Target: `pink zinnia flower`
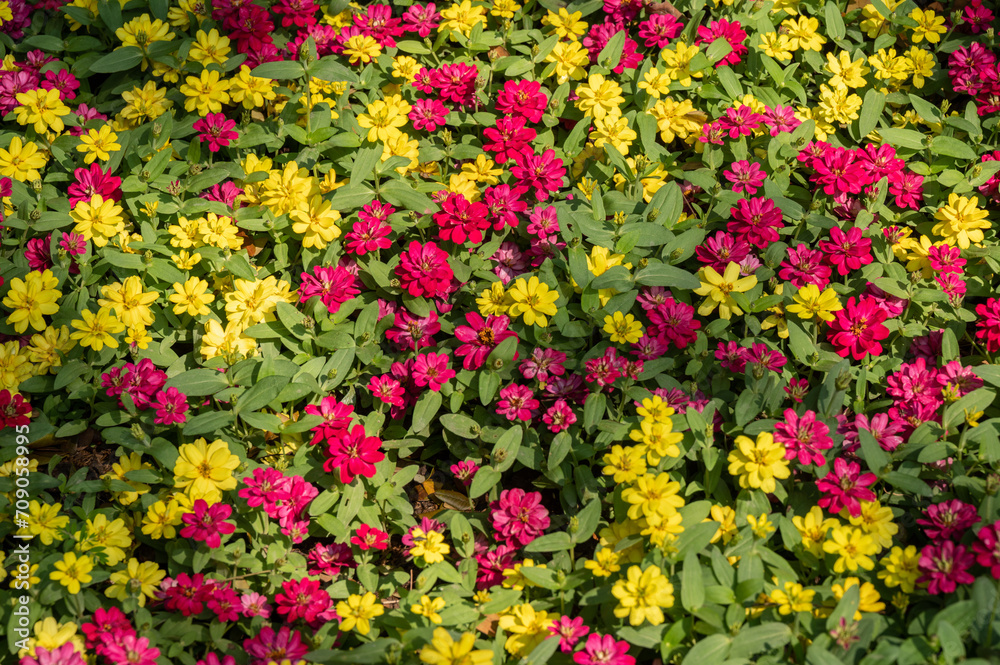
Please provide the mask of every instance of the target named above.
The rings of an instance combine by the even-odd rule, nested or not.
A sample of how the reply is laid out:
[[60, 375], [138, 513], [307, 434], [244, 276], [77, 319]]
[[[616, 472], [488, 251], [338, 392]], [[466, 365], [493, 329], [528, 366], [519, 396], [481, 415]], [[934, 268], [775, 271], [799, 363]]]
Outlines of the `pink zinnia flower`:
[[738, 202], [737, 207], [731, 208], [732, 220], [727, 225], [727, 230], [746, 242], [749, 246], [755, 246], [763, 249], [779, 239], [779, 230], [784, 227], [781, 210], [776, 207], [772, 199], [752, 198], [748, 200], [743, 199]]
[[209, 652], [204, 659], [197, 661], [196, 665], [236, 665], [235, 658], [229, 654], [220, 658], [215, 652]]
[[464, 487], [469, 487], [476, 473], [480, 467], [474, 460], [465, 460], [450, 466], [450, 471], [456, 479], [463, 483]]
[[804, 465], [813, 464], [820, 466], [826, 465], [826, 459], [821, 451], [833, 448], [833, 441], [829, 434], [829, 427], [824, 423], [816, 419], [817, 414], [810, 409], [800, 416], [792, 409], [785, 409], [784, 414], [784, 422], [780, 422], [775, 425], [774, 439], [786, 447], [785, 459], [789, 460], [797, 458], [800, 464]]
[[498, 95], [496, 102], [496, 109], [505, 114], [523, 116], [528, 122], [536, 123], [541, 120], [548, 103], [548, 96], [541, 91], [541, 85], [538, 81], [517, 80], [507, 80]]
[[584, 625], [582, 616], [572, 619], [567, 616], [562, 616], [549, 627], [550, 634], [560, 636], [560, 650], [564, 653], [572, 653], [576, 645], [590, 630], [588, 626]]
[[495, 160], [497, 164], [503, 164], [509, 159], [520, 160], [522, 152], [531, 150], [530, 143], [536, 136], [536, 131], [530, 127], [526, 127], [527, 121], [523, 116], [504, 116], [497, 119], [495, 127], [488, 127], [483, 130], [484, 137], [483, 150], [487, 152], [495, 153]]
[[720, 37], [724, 37], [733, 50], [719, 61], [716, 66], [737, 64], [741, 61], [742, 57], [749, 50], [744, 43], [748, 35], [742, 28], [739, 21], [731, 21], [724, 19], [711, 22], [708, 26], [699, 26], [698, 31], [698, 38], [695, 43], [699, 45], [704, 44], [710, 44]]
[[784, 390], [792, 400], [798, 403], [802, 402], [804, 398], [808, 393], [809, 387], [808, 380], [803, 378], [801, 379], [793, 378], [789, 381], [789, 385], [784, 388]]
[[976, 323], [975, 337], [984, 342], [988, 353], [995, 353], [1000, 350], [1000, 300], [993, 298], [988, 298], [986, 303], [977, 305], [974, 311], [981, 317]]
[[434, 346], [433, 336], [442, 329], [439, 322], [437, 312], [431, 309], [427, 317], [420, 318], [412, 316], [407, 310], [403, 309], [396, 312], [394, 316], [394, 326], [385, 332], [387, 338], [404, 349], [417, 351], [420, 347]]
[[577, 665], [635, 665], [635, 658], [627, 654], [630, 646], [627, 641], [617, 641], [613, 636], [607, 635], [602, 636], [598, 633], [591, 633], [588, 638], [583, 650], [574, 654], [573, 659]]
[[182, 537], [205, 543], [207, 547], [214, 549], [221, 546], [221, 536], [233, 533], [236, 528], [235, 524], [225, 521], [232, 513], [232, 509], [228, 504], [218, 503], [209, 506], [205, 500], [197, 499], [192, 506], [193, 512], [182, 514], [182, 522], [188, 526], [183, 527], [180, 533]]
[[414, 102], [408, 116], [415, 130], [433, 132], [445, 124], [446, 118], [451, 110], [437, 99], [421, 98]]
[[577, 421], [576, 415], [564, 400], [560, 399], [547, 409], [542, 418], [551, 432], [556, 433], [566, 430]]
[[287, 659], [294, 663], [301, 659], [310, 651], [309, 647], [302, 642], [300, 634], [283, 625], [278, 632], [268, 626], [264, 626], [253, 638], [244, 640], [243, 645], [246, 652], [252, 658], [251, 665], [268, 665], [272, 662], [280, 662]]
[[148, 638], [135, 635], [123, 635], [119, 641], [105, 644], [102, 654], [107, 661], [121, 665], [155, 665], [160, 655], [160, 650], [151, 646]]
[[830, 241], [823, 240], [819, 241], [820, 249], [827, 255], [827, 260], [837, 271], [839, 275], [844, 276], [861, 267], [872, 263], [873, 259], [871, 252], [871, 238], [863, 238], [864, 231], [857, 227], [852, 227], [845, 233], [839, 228], [835, 227], [830, 230]]
[[1000, 520], [984, 527], [978, 532], [976, 541], [972, 546], [978, 564], [989, 569], [994, 579], [1000, 579]]
[[365, 551], [370, 549], [383, 550], [387, 549], [389, 537], [387, 533], [375, 528], [373, 528], [366, 524], [362, 524], [356, 531], [356, 535], [351, 537], [350, 542], [358, 546], [361, 550]]
[[333, 437], [338, 436], [349, 428], [354, 410], [353, 405], [345, 404], [339, 401], [336, 396], [328, 395], [322, 399], [320, 405], [308, 405], [304, 408], [305, 414], [323, 416], [324, 422], [312, 429], [313, 435], [310, 445], [314, 445]]
[[326, 611], [332, 604], [332, 600], [327, 592], [321, 588], [319, 581], [303, 578], [299, 580], [288, 580], [283, 583], [281, 592], [275, 595], [276, 612], [280, 615], [287, 616], [287, 621], [292, 622], [301, 619], [311, 622], [319, 615]]
[[454, 334], [457, 339], [464, 343], [454, 351], [456, 355], [463, 358], [463, 368], [470, 370], [475, 370], [481, 367], [492, 350], [501, 342], [512, 337], [517, 338], [516, 333], [507, 329], [510, 322], [509, 317], [502, 315], [498, 316], [490, 315], [484, 320], [477, 312], [471, 312], [464, 315], [469, 326], [459, 326], [455, 328]]
[[684, 25], [675, 17], [669, 14], [654, 14], [639, 24], [638, 34], [639, 38], [643, 39], [646, 47], [651, 48], [663, 49], [669, 44], [671, 39], [675, 38], [682, 32]]
[[755, 195], [757, 191], [763, 184], [766, 174], [757, 162], [751, 163], [746, 160], [741, 160], [731, 164], [732, 170], [725, 170], [723, 174], [727, 180], [733, 184], [733, 191], [737, 193], [746, 192], [751, 196]]
[[967, 530], [979, 522], [979, 518], [976, 507], [956, 499], [951, 499], [929, 506], [925, 513], [926, 519], [916, 519], [917, 524], [924, 526], [924, 532], [930, 540], [935, 541], [949, 539], [959, 540]]
[[267, 597], [259, 593], [253, 592], [245, 593], [241, 598], [241, 606], [244, 616], [248, 618], [259, 616], [266, 619], [271, 615], [271, 609]]
[[[828, 336], [829, 340], [836, 348], [837, 353], [842, 357], [850, 355], [856, 360], [861, 360], [867, 355], [880, 355], [882, 351], [880, 340], [889, 337], [889, 330], [883, 324], [887, 317], [886, 313], [873, 299], [863, 298], [858, 302], [851, 296], [843, 309], [835, 312], [836, 319], [830, 323]], [[998, 331], [998, 342], [1000, 342], [1000, 331]]]
[[330, 440], [328, 446], [328, 458], [324, 463], [324, 471], [329, 472], [339, 469], [341, 482], [346, 485], [351, 483], [358, 474], [368, 479], [375, 475], [375, 464], [385, 459], [385, 455], [379, 449], [382, 442], [378, 437], [367, 436], [363, 425], [359, 424]]
[[718, 127], [723, 134], [728, 133], [730, 139], [737, 139], [743, 136], [751, 136], [755, 130], [760, 127], [764, 120], [763, 116], [754, 112], [749, 106], [741, 105], [737, 108], [727, 108], [723, 114], [717, 121]]
[[868, 488], [877, 480], [877, 476], [872, 473], [861, 474], [859, 464], [855, 462], [848, 462], [841, 457], [834, 460], [834, 470], [815, 483], [817, 487], [823, 495], [816, 504], [822, 508], [827, 508], [830, 513], [838, 513], [845, 508], [855, 517], [861, 514], [860, 501], [875, 501], [876, 495]]
[[[35, 646], [35, 656], [25, 656], [19, 660], [19, 665], [87, 665], [87, 663], [77, 650], [73, 642], [67, 642], [60, 646], [50, 649], [39, 646]], [[104, 646], [113, 646], [113, 642]], [[144, 638], [146, 642], [148, 645], [148, 639]], [[158, 657], [159, 651], [156, 652]]]
[[497, 405], [496, 413], [504, 416], [511, 421], [517, 420], [530, 421], [535, 410], [539, 408], [540, 402], [533, 397], [533, 391], [526, 386], [512, 384], [498, 391], [500, 399]]
[[411, 374], [414, 384], [419, 387], [428, 387], [435, 392], [439, 392], [442, 386], [455, 376], [455, 371], [449, 368], [450, 357], [446, 354], [432, 353], [419, 354], [414, 361]]
[[793, 286], [800, 289], [807, 284], [814, 284], [822, 290], [828, 285], [832, 270], [829, 266], [824, 264], [824, 254], [818, 250], [810, 249], [806, 244], [799, 244], [795, 248], [788, 248], [787, 257], [780, 265], [779, 278], [791, 282]]
[[701, 262], [712, 267], [721, 274], [725, 269], [729, 262], [741, 263], [749, 255], [751, 249], [749, 243], [742, 238], [738, 238], [731, 234], [723, 231], [718, 231], [709, 237], [701, 244], [695, 247], [696, 258]]
[[157, 393], [152, 404], [156, 411], [154, 423], [169, 425], [182, 423], [186, 422], [186, 414], [189, 409], [186, 396], [174, 387], [170, 387]]
[[200, 132], [199, 141], [208, 143], [210, 152], [214, 153], [219, 151], [222, 147], [228, 147], [231, 141], [238, 139], [239, 135], [235, 130], [236, 120], [228, 119], [221, 113], [210, 113], [193, 124], [193, 130]]
[[923, 575], [919, 578], [918, 583], [928, 582], [928, 592], [933, 595], [954, 592], [959, 584], [970, 584], [975, 581], [975, 577], [967, 571], [976, 559], [963, 545], [957, 545], [951, 541], [946, 540], [938, 544], [926, 545], [921, 552], [919, 568]]
[[384, 403], [394, 406], [404, 406], [404, 390], [400, 382], [388, 375], [377, 376], [372, 376], [367, 387], [371, 392], [373, 397]]
[[448, 262], [448, 253], [442, 250], [433, 242], [423, 244], [412, 240], [407, 250], [400, 252], [400, 262], [395, 269], [395, 273], [400, 280], [402, 288], [413, 297], [427, 296], [432, 298], [445, 294], [455, 276]]
[[566, 171], [563, 161], [556, 157], [555, 151], [551, 149], [546, 150], [540, 155], [536, 155], [531, 149], [526, 149], [514, 157], [516, 163], [511, 168], [511, 173], [518, 182], [518, 186], [534, 192], [537, 200], [547, 200], [550, 194], [556, 192], [561, 188]]
[[220, 623], [224, 623], [230, 621], [236, 621], [242, 616], [242, 608], [239, 595], [231, 588], [227, 586], [216, 585], [206, 603], [210, 611], [215, 614]]
[[515, 548], [527, 545], [544, 532], [550, 526], [549, 511], [541, 504], [542, 496], [539, 492], [526, 492], [519, 488], [502, 491], [498, 500], [490, 504], [492, 525], [498, 536], [504, 540], [506, 544]]
[[307, 556], [309, 575], [326, 575], [337, 576], [342, 567], [353, 568], [357, 565], [353, 558], [353, 554], [350, 547], [345, 543], [327, 545], [321, 544], [316, 544]]
[[561, 376], [566, 372], [564, 364], [567, 358], [566, 353], [553, 349], [536, 347], [529, 356], [519, 366], [521, 374], [527, 379], [536, 379], [544, 384], [552, 376]]

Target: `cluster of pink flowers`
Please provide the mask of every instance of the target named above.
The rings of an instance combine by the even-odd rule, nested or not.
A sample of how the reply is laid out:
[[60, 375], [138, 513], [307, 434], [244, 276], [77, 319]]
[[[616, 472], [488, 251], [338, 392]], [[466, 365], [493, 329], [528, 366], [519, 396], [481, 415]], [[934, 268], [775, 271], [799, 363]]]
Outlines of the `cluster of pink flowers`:
[[474, 106], [478, 105], [475, 85], [478, 72], [476, 65], [468, 63], [449, 63], [433, 69], [422, 68], [414, 80], [413, 85], [416, 89], [437, 99], [442, 99], [456, 104], [460, 107]]
[[302, 541], [308, 533], [309, 519], [307, 511], [308, 505], [320, 493], [317, 488], [300, 476], [286, 476], [279, 471], [270, 467], [261, 467], [254, 469], [252, 476], [242, 481], [245, 486], [239, 490], [239, 496], [247, 500], [249, 508], [261, 507], [270, 518], [277, 520], [284, 534], [289, 536], [297, 543]]
[[[154, 665], [160, 655], [160, 650], [150, 646], [148, 638], [139, 636], [130, 621], [120, 609], [112, 606], [107, 609], [98, 608], [91, 621], [82, 624], [81, 629], [84, 634], [86, 647], [110, 663], [119, 664]], [[68, 660], [55, 659], [45, 660], [40, 654], [36, 655], [38, 665], [47, 665], [47, 663], [64, 663], [68, 665], [81, 665], [85, 662], [81, 657], [78, 664], [72, 659], [73, 647], [72, 641], [60, 647]], [[43, 650], [37, 647], [35, 652]], [[68, 645], [69, 651], [64, 650]]]
[[313, 297], [318, 297], [331, 314], [338, 311], [343, 303], [356, 297], [361, 291], [358, 287], [359, 281], [347, 268], [338, 265], [334, 267], [327, 267], [315, 266], [310, 273], [305, 272], [301, 273], [302, 283], [299, 290], [300, 302], [304, 302]]
[[113, 368], [102, 375], [102, 385], [106, 390], [107, 396], [117, 398], [118, 406], [124, 408], [122, 397], [126, 394], [138, 410], [154, 409], [155, 413], [154, 422], [158, 424], [172, 425], [186, 422], [189, 407], [186, 395], [173, 387], [163, 388], [167, 380], [166, 372], [155, 367], [151, 359], [145, 358], [136, 363], [127, 363], [120, 367]]
[[974, 98], [978, 114], [982, 116], [1000, 111], [1000, 68], [996, 54], [978, 42], [974, 42], [967, 47], [962, 46], [950, 54], [948, 61], [948, 72], [955, 91], [967, 94]]

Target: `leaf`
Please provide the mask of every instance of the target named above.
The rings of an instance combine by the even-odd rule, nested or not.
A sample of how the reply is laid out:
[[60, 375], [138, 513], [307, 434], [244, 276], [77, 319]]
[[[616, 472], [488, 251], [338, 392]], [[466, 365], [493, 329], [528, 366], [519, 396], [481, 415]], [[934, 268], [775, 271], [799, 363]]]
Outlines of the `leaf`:
[[933, 138], [931, 142], [931, 148], [932, 152], [955, 158], [969, 160], [976, 160], [977, 156], [976, 151], [964, 142], [949, 136], [940, 135]]
[[593, 392], [586, 397], [584, 409], [584, 419], [583, 426], [588, 433], [592, 432], [597, 425], [604, 417], [606, 410], [606, 398], [603, 393]]
[[542, 643], [537, 645], [528, 655], [520, 660], [518, 665], [543, 665], [549, 662], [556, 652], [562, 639], [558, 635], [554, 635], [545, 639]]
[[655, 286], [672, 287], [682, 289], [696, 289], [701, 287], [701, 281], [692, 273], [670, 265], [650, 263], [647, 267], [641, 269], [636, 273], [635, 280], [636, 284], [647, 286]]
[[329, 55], [321, 58], [311, 65], [308, 70], [309, 75], [323, 81], [334, 82], [343, 82], [356, 83], [359, 81], [357, 74], [341, 63], [337, 55]]
[[183, 433], [187, 436], [196, 436], [214, 433], [223, 428], [232, 424], [235, 418], [234, 413], [229, 411], [212, 411], [207, 413], [203, 413], [193, 417], [188, 420], [183, 429]]
[[427, 429], [442, 404], [442, 395], [438, 392], [431, 391], [426, 393], [419, 399], [414, 408], [411, 430], [412, 433], [418, 433]]
[[918, 95], [908, 94], [908, 99], [920, 118], [936, 123], [941, 121], [941, 113], [939, 108]]
[[432, 200], [425, 194], [417, 191], [403, 181], [393, 179], [381, 186], [381, 193], [386, 201], [396, 206], [422, 214], [433, 211], [436, 207]]
[[214, 369], [206, 368], [197, 368], [183, 372], [169, 379], [163, 389], [171, 387], [175, 388], [189, 397], [215, 394], [229, 385], [225, 374]]
[[143, 59], [143, 53], [138, 47], [130, 46], [125, 46], [111, 52], [90, 65], [90, 70], [97, 73], [113, 73], [125, 71], [133, 68], [141, 63]]
[[877, 474], [891, 462], [890, 456], [883, 450], [869, 430], [859, 427], [858, 432], [862, 456], [870, 470]]
[[706, 665], [725, 662], [725, 660], [730, 648], [731, 642], [730, 638], [725, 635], [719, 634], [713, 634], [697, 642], [690, 650], [682, 661], [682, 665]]
[[918, 478], [898, 471], [891, 471], [883, 476], [882, 479], [890, 484], [906, 493], [915, 494], [928, 497], [932, 495], [932, 490], [925, 482]]
[[681, 583], [681, 601], [684, 608], [689, 611], [693, 611], [704, 605], [705, 593], [701, 566], [696, 552], [689, 552], [684, 559]]
[[445, 429], [465, 439], [473, 439], [477, 438], [480, 432], [480, 426], [478, 422], [471, 418], [463, 414], [446, 414], [439, 419]]
[[474, 499], [485, 494], [498, 485], [501, 478], [502, 474], [491, 467], [481, 467], [476, 473], [470, 486], [469, 491], [469, 497]]
[[251, 71], [251, 75], [262, 78], [273, 79], [281, 79], [286, 80], [303, 78], [305, 72], [300, 62], [296, 61], [275, 61], [260, 64]]
[[923, 150], [925, 146], [925, 138], [924, 134], [913, 130], [893, 128], [883, 128], [879, 132], [883, 140], [894, 146], [916, 150]]
[[781, 623], [766, 623], [760, 625], [742, 629], [734, 638], [732, 644], [729, 656], [733, 658], [748, 658], [765, 651], [771, 651], [779, 649], [789, 643], [792, 638], [792, 631], [788, 625]]
[[520, 446], [523, 436], [523, 430], [519, 427], [512, 427], [505, 432], [495, 444], [492, 453], [493, 460], [496, 460], [496, 467], [498, 471], [503, 472], [510, 468], [516, 460], [518, 450]]
[[271, 402], [275, 400], [280, 390], [290, 383], [290, 377], [285, 376], [271, 375], [259, 380], [238, 398], [233, 410], [237, 415], [243, 412], [257, 411]]
[[883, 111], [886, 99], [886, 95], [873, 89], [868, 91], [865, 95], [860, 116], [858, 122], [858, 132], [859, 138], [863, 138], [876, 128]]
[[599, 54], [597, 59], [597, 63], [602, 66], [612, 69], [616, 68], [619, 64], [623, 54], [626, 35], [625, 30], [620, 30], [611, 37]]
[[843, 39], [846, 35], [846, 26], [840, 11], [839, 3], [835, 2], [828, 2], [824, 8], [826, 21], [825, 22], [828, 36], [833, 40]]
[[552, 552], [568, 550], [572, 544], [570, 537], [566, 532], [556, 532], [539, 537], [534, 540], [525, 547], [525, 552]]

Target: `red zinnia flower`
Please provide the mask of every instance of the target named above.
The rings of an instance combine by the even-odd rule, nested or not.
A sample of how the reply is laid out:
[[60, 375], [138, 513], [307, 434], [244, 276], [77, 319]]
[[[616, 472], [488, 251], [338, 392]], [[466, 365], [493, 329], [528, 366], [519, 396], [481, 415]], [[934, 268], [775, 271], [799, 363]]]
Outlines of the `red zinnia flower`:
[[193, 503], [193, 512], [182, 515], [182, 520], [186, 526], [181, 529], [180, 536], [204, 543], [211, 549], [221, 547], [221, 536], [233, 533], [236, 529], [235, 524], [225, 521], [232, 513], [232, 508], [226, 504], [218, 503], [209, 506], [205, 500], [199, 499]]
[[838, 513], [845, 508], [855, 517], [861, 514], [860, 501], [875, 501], [876, 496], [868, 487], [877, 480], [877, 476], [872, 473], [861, 474], [859, 464], [855, 462], [848, 462], [841, 458], [837, 458], [834, 463], [834, 469], [816, 483], [817, 488], [824, 495], [816, 504], [822, 508], [827, 508], [830, 513]]
[[[879, 341], [889, 336], [889, 330], [882, 323], [887, 317], [885, 310], [879, 307], [877, 302], [869, 298], [863, 298], [858, 302], [851, 296], [843, 309], [835, 312], [836, 319], [829, 325], [829, 340], [836, 348], [837, 353], [844, 358], [850, 355], [856, 360], [862, 360], [867, 354], [880, 355], [883, 349]], [[998, 348], [1000, 348], [1000, 330], [998, 330]]]
[[219, 151], [222, 147], [228, 147], [231, 141], [238, 139], [239, 135], [234, 129], [236, 121], [231, 119], [227, 119], [223, 113], [210, 113], [204, 118], [200, 119], [193, 124], [193, 129], [199, 132], [199, 141], [208, 143], [210, 152], [214, 153]]
[[349, 540], [354, 544], [358, 546], [362, 551], [371, 549], [384, 550], [388, 548], [388, 534], [382, 531], [363, 524], [357, 529], [356, 534]]
[[958, 584], [969, 584], [975, 581], [975, 577], [967, 571], [976, 559], [964, 546], [957, 545], [948, 539], [939, 544], [925, 546], [921, 553], [919, 568], [923, 575], [919, 578], [918, 583], [928, 582], [928, 592], [933, 595], [954, 592]]
[[353, 429], [346, 431], [329, 441], [328, 448], [329, 457], [324, 464], [324, 471], [331, 472], [339, 468], [341, 482], [346, 485], [351, 483], [358, 474], [368, 479], [375, 475], [375, 464], [385, 459], [385, 455], [379, 449], [381, 442], [380, 438], [367, 436], [363, 425], [355, 425]]

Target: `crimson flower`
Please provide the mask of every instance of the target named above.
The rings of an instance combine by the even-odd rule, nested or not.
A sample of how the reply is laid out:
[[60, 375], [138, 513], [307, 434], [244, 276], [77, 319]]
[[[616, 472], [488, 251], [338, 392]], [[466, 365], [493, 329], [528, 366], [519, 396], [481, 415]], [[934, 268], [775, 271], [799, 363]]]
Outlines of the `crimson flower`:
[[239, 135], [234, 129], [236, 121], [231, 119], [227, 119], [223, 113], [209, 113], [206, 117], [199, 120], [193, 124], [193, 130], [200, 132], [199, 141], [209, 143], [209, 150], [213, 153], [217, 152], [223, 147], [229, 146], [230, 142], [237, 139]]
[[938, 544], [926, 545], [921, 552], [919, 564], [919, 570], [924, 574], [919, 578], [918, 583], [928, 582], [928, 592], [933, 595], [954, 592], [959, 584], [969, 584], [975, 581], [975, 577], [967, 571], [976, 559], [964, 546], [958, 545], [948, 539]]
[[380, 438], [366, 436], [364, 426], [359, 424], [352, 429], [344, 432], [329, 441], [328, 450], [329, 457], [324, 464], [324, 471], [331, 472], [339, 468], [341, 482], [346, 485], [351, 483], [356, 476], [360, 475], [366, 478], [372, 478], [375, 473], [375, 464], [385, 459], [385, 455], [379, 449], [381, 442]]
[[[882, 352], [881, 340], [889, 337], [889, 330], [883, 324], [887, 317], [885, 310], [881, 308], [875, 300], [870, 298], [863, 298], [859, 301], [851, 296], [843, 309], [835, 312], [836, 319], [829, 326], [828, 340], [836, 347], [836, 351], [842, 358], [850, 355], [856, 360], [862, 360], [867, 354], [878, 355]], [[1000, 348], [1000, 330], [998, 330], [998, 348]]]
[[841, 458], [837, 458], [834, 462], [834, 469], [823, 478], [816, 482], [816, 486], [824, 495], [816, 504], [822, 508], [826, 508], [832, 513], [838, 513], [846, 507], [854, 518], [861, 514], [860, 501], [874, 501], [877, 497], [869, 488], [877, 479], [876, 475], [872, 473], [861, 474], [859, 464], [855, 462], [848, 462]]
[[550, 526], [549, 511], [541, 504], [542, 496], [539, 492], [526, 492], [519, 488], [502, 491], [498, 500], [490, 504], [492, 525], [499, 538], [512, 547], [525, 546], [543, 533]]
[[232, 508], [226, 504], [218, 503], [209, 506], [205, 500], [199, 499], [193, 503], [193, 512], [182, 515], [182, 520], [186, 526], [181, 529], [180, 536], [204, 543], [211, 549], [221, 547], [221, 536], [235, 532], [235, 524], [225, 521], [232, 513]]
[[378, 529], [373, 528], [366, 524], [362, 524], [356, 531], [356, 535], [351, 538], [350, 541], [364, 551], [371, 549], [382, 550], [387, 550], [389, 534]]

